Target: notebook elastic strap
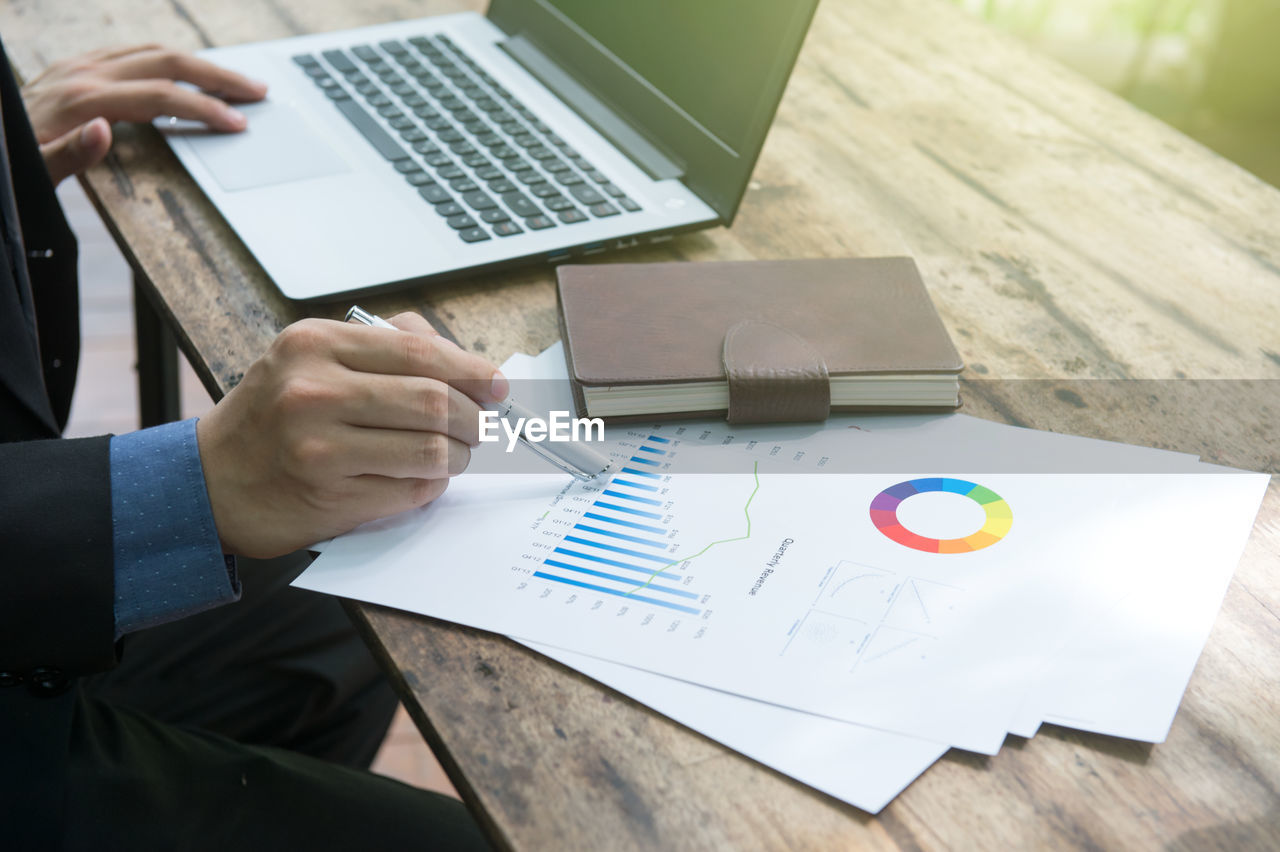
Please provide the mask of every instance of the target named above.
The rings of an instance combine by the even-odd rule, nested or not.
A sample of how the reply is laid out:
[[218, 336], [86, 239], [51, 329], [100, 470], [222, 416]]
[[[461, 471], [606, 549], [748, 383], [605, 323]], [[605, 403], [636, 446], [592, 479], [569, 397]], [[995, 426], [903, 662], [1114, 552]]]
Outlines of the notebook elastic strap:
[[830, 382], [827, 367], [820, 353], [802, 337], [787, 328], [763, 320], [744, 320], [730, 328], [724, 339], [723, 360], [729, 387], [728, 421], [732, 423], [793, 422], [825, 420], [830, 413]]

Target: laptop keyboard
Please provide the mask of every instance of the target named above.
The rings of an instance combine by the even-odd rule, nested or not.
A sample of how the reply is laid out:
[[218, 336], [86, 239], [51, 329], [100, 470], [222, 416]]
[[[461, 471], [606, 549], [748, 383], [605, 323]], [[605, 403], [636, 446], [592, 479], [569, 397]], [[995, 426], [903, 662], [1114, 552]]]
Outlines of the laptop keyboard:
[[642, 207], [554, 132], [445, 35], [323, 51], [319, 55], [301, 54], [292, 58], [327, 95], [338, 110], [466, 242], [471, 243], [582, 222], [639, 211]]

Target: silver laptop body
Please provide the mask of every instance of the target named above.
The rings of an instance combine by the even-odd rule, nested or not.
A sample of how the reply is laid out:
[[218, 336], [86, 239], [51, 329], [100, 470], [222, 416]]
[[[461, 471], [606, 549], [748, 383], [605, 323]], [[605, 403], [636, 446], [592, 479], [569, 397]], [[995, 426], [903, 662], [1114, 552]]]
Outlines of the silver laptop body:
[[[156, 121], [176, 155], [285, 295], [298, 300], [322, 299], [515, 263], [565, 261], [732, 220], [814, 9], [810, 2], [708, 0], [708, 16], [679, 30], [694, 49], [701, 42], [709, 51], [681, 70], [678, 55], [663, 55], [664, 28], [677, 27], [681, 0], [634, 4], [595, 3], [591, 0], [495, 0], [486, 16], [465, 13], [205, 51], [202, 56], [269, 84], [267, 101], [240, 106], [249, 118], [248, 131], [218, 135], [173, 119]], [[721, 57], [733, 55], [734, 30], [720, 28], [756, 5], [755, 35], [776, 47], [738, 75], [755, 88], [729, 105], [697, 80], [726, 67]]]

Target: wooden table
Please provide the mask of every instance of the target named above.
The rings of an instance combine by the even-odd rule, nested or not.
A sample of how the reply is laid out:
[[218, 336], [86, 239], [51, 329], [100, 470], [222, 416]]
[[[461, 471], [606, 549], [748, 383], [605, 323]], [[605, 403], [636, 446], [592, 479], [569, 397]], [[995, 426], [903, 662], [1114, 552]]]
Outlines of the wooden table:
[[[1280, 440], [1280, 193], [1154, 120], [938, 0], [823, 0], [736, 224], [623, 255], [618, 260], [693, 260], [906, 254], [915, 257], [964, 358], [967, 411], [993, 419], [1180, 449], [1254, 469], [1277, 470]], [[500, 637], [374, 607], [353, 606], [355, 617], [395, 677], [411, 713], [462, 795], [499, 845], [524, 849], [831, 848], [1258, 848], [1280, 842], [1280, 489], [1273, 484], [1168, 741], [1156, 747], [1050, 727], [1031, 740], [1014, 739], [993, 759], [952, 752], [875, 818], [772, 772]], [[149, 127], [120, 127], [114, 152], [84, 183], [137, 273], [215, 398], [234, 384], [281, 327], [307, 313], [337, 318], [347, 302], [302, 307], [283, 299]], [[0, 6], [0, 31], [20, 72], [30, 77], [53, 59], [99, 46], [152, 40], [191, 49], [470, 8], [474, 3], [389, 1], [378, 4], [284, 0], [234, 4], [219, 0], [8, 0]], [[461, 343], [500, 362], [515, 351], [536, 353], [556, 339], [552, 272], [533, 268], [366, 300], [380, 314], [416, 308]]]

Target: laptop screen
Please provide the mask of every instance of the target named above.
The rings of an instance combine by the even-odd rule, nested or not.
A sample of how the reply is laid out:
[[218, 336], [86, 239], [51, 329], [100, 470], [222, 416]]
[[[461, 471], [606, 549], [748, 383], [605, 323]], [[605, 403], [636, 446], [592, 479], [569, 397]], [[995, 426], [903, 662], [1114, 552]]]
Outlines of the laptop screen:
[[636, 0], [614, 3], [597, 0], [493, 0], [488, 16], [509, 35], [523, 36], [679, 166], [683, 180], [728, 222], [733, 218], [814, 10], [816, 0]]
[[548, 0], [552, 4], [646, 82], [728, 146], [738, 151], [748, 135], [757, 101], [779, 56], [778, 34], [786, 30], [796, 5], [788, 2], [745, 2], [738, 0], [645, 0], [641, 2], [603, 3], [598, 0]]

